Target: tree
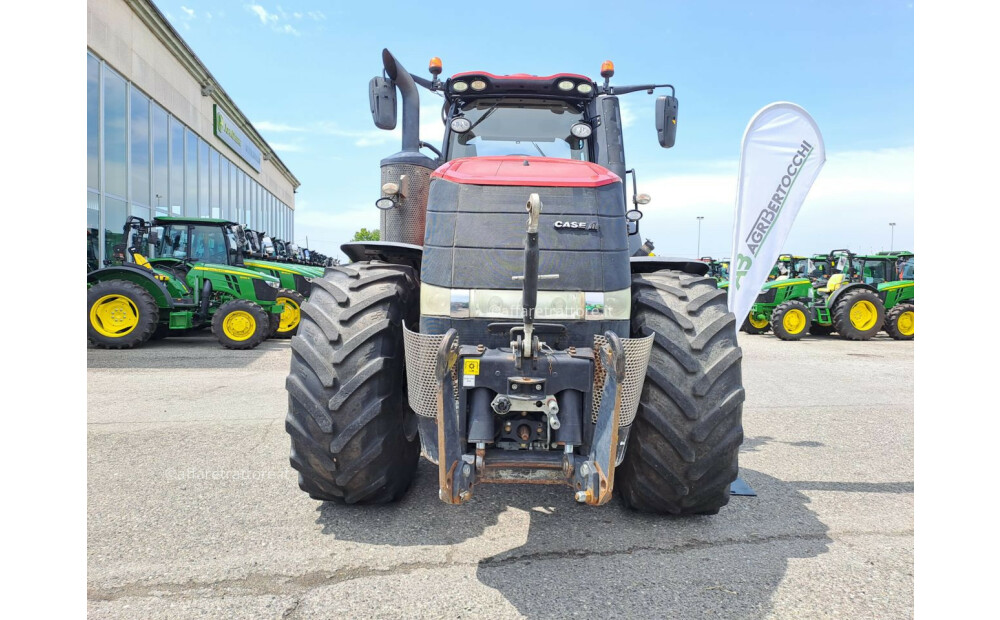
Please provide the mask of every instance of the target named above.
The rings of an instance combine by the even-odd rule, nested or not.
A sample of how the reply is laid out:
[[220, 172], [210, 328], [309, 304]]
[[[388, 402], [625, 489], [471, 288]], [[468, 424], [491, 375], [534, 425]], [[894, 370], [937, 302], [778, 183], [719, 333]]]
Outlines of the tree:
[[376, 229], [370, 231], [366, 228], [362, 228], [354, 234], [352, 241], [380, 241], [380, 231]]

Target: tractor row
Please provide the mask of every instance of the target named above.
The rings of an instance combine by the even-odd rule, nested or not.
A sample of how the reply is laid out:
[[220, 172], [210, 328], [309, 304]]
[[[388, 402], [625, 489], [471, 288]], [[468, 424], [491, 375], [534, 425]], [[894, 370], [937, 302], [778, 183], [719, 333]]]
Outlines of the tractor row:
[[[868, 340], [883, 330], [896, 340], [912, 340], [914, 335], [914, 254], [908, 251], [884, 252], [868, 255], [856, 254], [844, 248], [812, 256], [780, 255], [740, 330], [750, 334], [761, 334], [771, 331], [781, 340], [797, 340], [807, 335], [829, 335], [835, 332], [847, 340]], [[728, 289], [728, 260], [717, 261], [704, 257], [721, 288]]]
[[224, 219], [157, 217], [151, 223], [131, 215], [123, 227], [124, 244], [115, 247], [115, 263], [88, 272], [88, 340], [97, 347], [117, 349], [132, 348], [149, 341], [208, 327], [223, 346], [232, 349], [252, 349], [268, 338], [291, 338], [299, 326], [302, 306], [311, 289], [313, 279], [323, 275], [324, 267], [302, 264], [289, 256], [287, 244]]

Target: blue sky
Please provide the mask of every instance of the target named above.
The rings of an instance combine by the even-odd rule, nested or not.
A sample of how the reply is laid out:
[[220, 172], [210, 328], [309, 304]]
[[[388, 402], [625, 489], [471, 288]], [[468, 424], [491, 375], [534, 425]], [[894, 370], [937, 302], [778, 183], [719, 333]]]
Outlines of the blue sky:
[[[378, 131], [372, 124], [367, 101], [367, 80], [381, 72], [380, 50], [387, 46], [411, 72], [425, 75], [429, 57], [442, 57], [445, 75], [474, 69], [498, 73], [581, 73], [598, 79], [602, 60], [616, 62], [615, 84], [662, 82], [675, 84], [680, 102], [677, 145], [661, 150], [654, 135], [653, 98], [642, 92], [622, 96], [627, 163], [637, 169], [641, 189], [654, 197], [644, 211], [642, 234], [655, 242], [659, 255], [694, 255], [698, 250], [696, 215], [703, 215], [700, 254], [720, 256], [729, 253], [740, 139], [747, 122], [758, 109], [773, 101], [790, 100], [809, 110], [824, 134], [828, 159], [786, 242], [785, 251], [811, 252], [846, 246], [862, 251], [888, 249], [891, 221], [895, 221], [895, 247], [913, 247], [913, 10], [911, 2], [795, 2], [491, 3], [476, 9], [429, 3], [238, 2], [161, 0], [157, 5], [302, 183], [297, 195], [296, 240], [331, 254], [361, 226], [377, 228], [378, 160], [399, 150], [398, 133]], [[439, 99], [421, 91], [421, 138], [440, 142]]]

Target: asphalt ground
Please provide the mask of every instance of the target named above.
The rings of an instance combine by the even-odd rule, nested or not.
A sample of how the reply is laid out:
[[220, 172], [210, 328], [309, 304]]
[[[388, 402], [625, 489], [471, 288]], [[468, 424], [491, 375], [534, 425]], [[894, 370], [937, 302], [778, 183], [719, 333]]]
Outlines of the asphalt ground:
[[913, 344], [884, 337], [858, 343], [825, 336], [788, 344], [770, 336], [741, 336], [746, 393], [741, 474], [759, 496], [734, 498], [716, 517], [668, 518], [631, 513], [616, 500], [600, 509], [577, 505], [568, 487], [482, 485], [468, 505], [453, 508], [438, 501], [434, 466], [422, 460], [414, 486], [397, 506], [348, 507], [319, 503], [300, 492], [288, 463], [289, 441], [283, 427], [287, 403], [284, 382], [290, 358], [289, 341], [268, 341], [253, 351], [226, 351], [207, 333], [150, 343], [135, 351], [88, 350], [88, 611], [93, 618], [516, 618], [613, 616], [623, 618], [903, 618], [913, 616]]

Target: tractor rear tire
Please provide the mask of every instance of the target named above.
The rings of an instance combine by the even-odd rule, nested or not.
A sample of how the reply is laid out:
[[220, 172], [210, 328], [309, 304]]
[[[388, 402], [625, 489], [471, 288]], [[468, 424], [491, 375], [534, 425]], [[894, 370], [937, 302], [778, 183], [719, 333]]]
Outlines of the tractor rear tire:
[[117, 349], [133, 348], [149, 340], [156, 328], [159, 320], [159, 309], [152, 295], [140, 285], [124, 280], [109, 280], [95, 284], [87, 290], [88, 321], [87, 332], [89, 341], [100, 348]]
[[212, 317], [211, 326], [213, 335], [217, 338], [221, 345], [229, 349], [242, 350], [253, 349], [268, 337], [270, 326], [269, 314], [259, 305], [249, 300], [236, 299], [224, 302]]
[[913, 340], [914, 336], [914, 305], [909, 303], [898, 304], [888, 311], [885, 321], [885, 331], [893, 338], [897, 340]]
[[725, 292], [717, 290], [713, 279], [671, 270], [632, 276], [632, 336], [654, 336], [649, 365], [623, 463], [616, 473], [616, 483], [625, 504], [638, 511], [665, 514], [714, 514], [730, 500], [730, 484], [738, 475], [738, 451], [743, 440], [742, 405], [745, 397], [741, 373], [742, 350], [737, 346], [735, 317], [727, 308]]
[[811, 317], [809, 308], [802, 301], [790, 300], [778, 305], [772, 314], [771, 321], [771, 326], [774, 333], [778, 338], [787, 341], [794, 341], [801, 340], [809, 331], [811, 324]]
[[751, 319], [751, 315], [748, 315], [741, 328], [741, 331], [753, 335], [763, 334], [770, 331], [771, 327], [769, 322], [767, 320], [761, 321], [756, 325], [754, 323]]
[[402, 322], [415, 326], [419, 317], [419, 287], [417, 273], [409, 267], [378, 262], [362, 262], [328, 268], [323, 277], [314, 279], [309, 299], [304, 303], [298, 333], [291, 341], [292, 357], [286, 388], [290, 397], [285, 429], [291, 437], [290, 465], [299, 472], [298, 486], [314, 499], [349, 504], [386, 503], [398, 500], [410, 488], [421, 449], [416, 434], [405, 432], [417, 422], [406, 398]]
[[885, 311], [883, 303], [876, 293], [867, 289], [859, 289], [845, 293], [844, 297], [837, 302], [833, 315], [833, 323], [838, 333], [845, 339], [858, 341], [871, 340], [882, 328], [885, 317]]
[[300, 293], [294, 290], [288, 289], [282, 289], [278, 291], [277, 302], [283, 304], [285, 308], [280, 316], [280, 324], [274, 336], [276, 338], [290, 339], [296, 333], [301, 320], [301, 306], [305, 301], [305, 297]]

